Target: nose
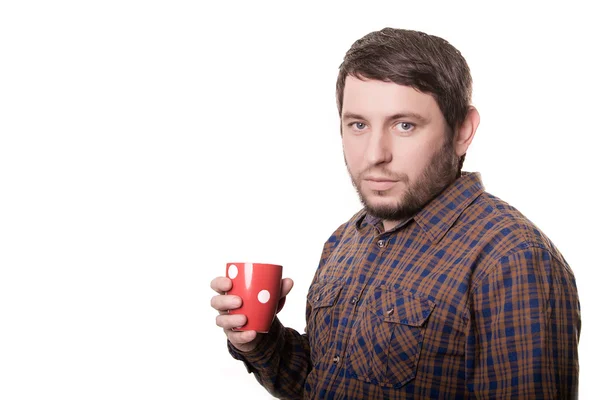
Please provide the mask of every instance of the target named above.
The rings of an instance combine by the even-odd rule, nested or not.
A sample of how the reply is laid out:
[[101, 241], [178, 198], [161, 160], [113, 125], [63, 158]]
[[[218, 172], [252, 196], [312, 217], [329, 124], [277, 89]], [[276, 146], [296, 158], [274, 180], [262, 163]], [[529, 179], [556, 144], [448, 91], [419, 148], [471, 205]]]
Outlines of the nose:
[[384, 131], [380, 129], [381, 130], [372, 130], [365, 151], [365, 157], [369, 165], [375, 165], [383, 163], [389, 163], [392, 159], [392, 153], [390, 147], [390, 138], [386, 135]]

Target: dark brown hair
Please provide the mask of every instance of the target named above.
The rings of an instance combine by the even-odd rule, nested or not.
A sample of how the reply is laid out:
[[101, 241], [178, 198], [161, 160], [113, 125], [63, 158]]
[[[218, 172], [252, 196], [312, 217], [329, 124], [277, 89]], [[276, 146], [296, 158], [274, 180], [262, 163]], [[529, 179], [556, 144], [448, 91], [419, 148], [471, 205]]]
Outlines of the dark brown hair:
[[364, 78], [392, 82], [410, 87], [433, 96], [446, 120], [451, 137], [465, 119], [471, 102], [472, 80], [469, 67], [460, 52], [453, 46], [442, 38], [417, 31], [391, 28], [387, 27], [379, 31], [371, 32], [355, 42], [347, 52], [340, 67], [336, 85], [337, 108], [341, 117], [346, 76], [350, 75], [359, 79]]

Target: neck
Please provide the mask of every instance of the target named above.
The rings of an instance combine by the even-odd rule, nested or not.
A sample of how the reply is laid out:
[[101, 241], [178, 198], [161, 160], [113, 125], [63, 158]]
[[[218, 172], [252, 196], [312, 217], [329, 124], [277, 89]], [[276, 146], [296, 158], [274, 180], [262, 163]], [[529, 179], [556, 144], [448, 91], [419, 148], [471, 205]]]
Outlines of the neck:
[[391, 230], [403, 221], [404, 220], [384, 220], [382, 221], [384, 228], [384, 229], [386, 232]]

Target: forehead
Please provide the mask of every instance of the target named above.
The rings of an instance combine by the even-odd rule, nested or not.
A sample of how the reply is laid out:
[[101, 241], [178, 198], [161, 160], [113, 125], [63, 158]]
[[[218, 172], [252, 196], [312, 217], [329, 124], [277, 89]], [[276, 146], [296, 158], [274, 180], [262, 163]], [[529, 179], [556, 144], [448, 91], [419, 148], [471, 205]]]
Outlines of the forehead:
[[343, 110], [346, 112], [354, 112], [372, 116], [387, 115], [399, 112], [413, 112], [428, 116], [441, 115], [441, 112], [434, 98], [430, 94], [422, 93], [411, 87], [397, 84], [392, 82], [385, 82], [377, 80], [368, 79], [362, 80], [350, 75], [346, 79], [343, 97]]

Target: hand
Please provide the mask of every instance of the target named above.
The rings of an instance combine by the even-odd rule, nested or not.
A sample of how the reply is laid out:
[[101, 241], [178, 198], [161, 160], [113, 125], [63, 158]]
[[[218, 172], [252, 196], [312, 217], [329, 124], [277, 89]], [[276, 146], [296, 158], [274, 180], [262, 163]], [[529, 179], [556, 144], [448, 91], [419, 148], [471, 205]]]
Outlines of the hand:
[[[248, 352], [254, 349], [258, 344], [260, 337], [256, 331], [232, 331], [233, 328], [241, 327], [246, 323], [247, 319], [246, 315], [238, 314], [230, 315], [227, 311], [239, 308], [242, 304], [242, 299], [238, 296], [224, 294], [232, 289], [232, 283], [230, 279], [226, 277], [217, 277], [211, 281], [210, 287], [219, 294], [211, 298], [211, 307], [218, 311], [219, 315], [216, 318], [216, 325], [223, 329], [228, 339], [232, 344], [236, 348], [242, 352]], [[279, 302], [277, 312], [281, 310], [285, 302], [285, 298], [291, 290], [293, 286], [293, 281], [289, 278], [283, 278], [282, 283], [281, 296]]]

